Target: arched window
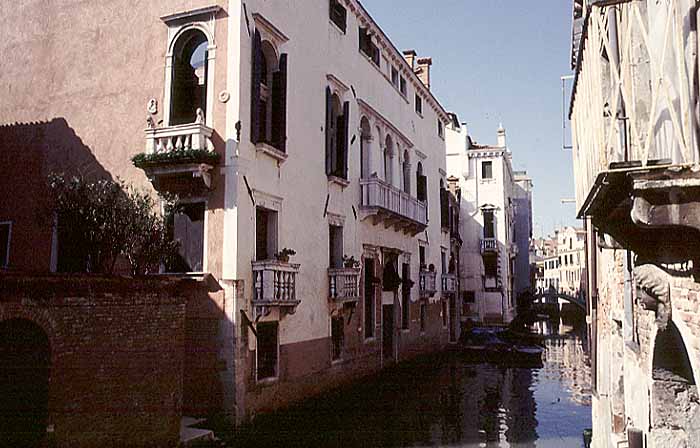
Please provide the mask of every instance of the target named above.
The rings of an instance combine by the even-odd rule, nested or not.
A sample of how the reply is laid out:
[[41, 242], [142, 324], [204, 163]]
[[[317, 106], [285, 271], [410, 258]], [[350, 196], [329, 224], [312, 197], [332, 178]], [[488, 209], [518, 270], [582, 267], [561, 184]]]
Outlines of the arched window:
[[361, 132], [360, 147], [360, 171], [362, 180], [370, 177], [371, 169], [371, 144], [372, 140], [371, 131], [371, 127], [369, 121], [366, 117], [363, 117], [360, 125]]
[[268, 41], [263, 41], [257, 29], [254, 34], [252, 54], [251, 99], [251, 141], [256, 144], [265, 143], [282, 152], [286, 152], [286, 110], [287, 88], [287, 63], [288, 57], [285, 53], [278, 57], [277, 52], [272, 44]]
[[387, 135], [385, 142], [384, 155], [384, 180], [389, 184], [393, 184], [393, 152], [394, 150], [393, 145], [393, 141], [390, 135]]
[[[175, 43], [173, 55], [172, 82], [172, 91], [170, 115], [170, 125], [193, 123], [204, 117], [207, 101], [208, 51], [208, 40], [202, 31], [192, 29], [182, 34]], [[198, 110], [201, 110], [201, 117], [198, 117]]]
[[342, 103], [338, 95], [333, 93], [329, 86], [326, 89], [326, 175], [348, 179], [348, 142], [349, 120], [349, 102]]
[[403, 164], [402, 168], [403, 174], [403, 191], [409, 194], [411, 193], [411, 181], [410, 183], [411, 175], [411, 171], [410, 156], [408, 151], [404, 151], [403, 156]]

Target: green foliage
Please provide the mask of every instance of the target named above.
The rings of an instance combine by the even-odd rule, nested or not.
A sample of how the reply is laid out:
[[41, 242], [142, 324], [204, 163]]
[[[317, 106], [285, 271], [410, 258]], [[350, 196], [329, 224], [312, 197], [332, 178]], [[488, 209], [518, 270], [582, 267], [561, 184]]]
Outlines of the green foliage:
[[213, 151], [188, 149], [190, 150], [177, 150], [150, 154], [142, 153], [138, 154], [132, 158], [133, 165], [142, 169], [152, 166], [156, 166], [165, 164], [188, 163], [204, 163], [212, 165], [217, 165], [220, 159], [220, 155]]
[[62, 247], [68, 247], [69, 255], [76, 261], [72, 270], [108, 274], [113, 273], [120, 255], [129, 261], [133, 275], [141, 275], [158, 272], [160, 265], [168, 261], [177, 254], [178, 244], [171, 239], [167, 227], [167, 214], [175, 212], [175, 198], [164, 198], [166, 213], [165, 217], [158, 213], [156, 201], [146, 192], [139, 191], [121, 181], [103, 180], [89, 183], [82, 178], [51, 174], [48, 181], [52, 197], [54, 210], [58, 218], [58, 231]]

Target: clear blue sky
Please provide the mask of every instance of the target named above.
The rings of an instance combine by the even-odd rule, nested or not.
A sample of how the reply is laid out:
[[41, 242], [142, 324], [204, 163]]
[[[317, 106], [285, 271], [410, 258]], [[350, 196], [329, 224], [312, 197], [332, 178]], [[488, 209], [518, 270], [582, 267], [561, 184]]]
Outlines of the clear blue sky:
[[471, 135], [480, 143], [495, 143], [497, 126], [502, 122], [507, 131], [508, 144], [513, 154], [513, 167], [518, 170], [526, 169], [534, 181], [533, 220], [535, 236], [552, 231], [556, 226], [580, 224], [575, 219], [575, 205], [560, 203], [562, 198], [573, 198], [574, 192], [571, 153], [562, 151], [562, 98], [560, 77], [571, 73], [569, 65], [571, 23], [571, 2], [567, 0], [540, 0], [527, 2], [514, 0], [362, 0], [363, 4], [399, 49], [414, 48], [420, 56], [433, 57], [432, 89], [445, 108], [458, 114], [461, 121], [467, 123]]

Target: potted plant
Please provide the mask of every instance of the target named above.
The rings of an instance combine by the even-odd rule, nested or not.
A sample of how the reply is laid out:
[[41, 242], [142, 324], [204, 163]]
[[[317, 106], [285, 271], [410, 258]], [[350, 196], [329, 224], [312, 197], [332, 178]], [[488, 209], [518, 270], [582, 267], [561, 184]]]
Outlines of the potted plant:
[[343, 264], [345, 268], [359, 268], [361, 264], [360, 261], [355, 259], [354, 256], [349, 256], [345, 255], [344, 257], [343, 255]]
[[292, 256], [296, 255], [296, 252], [292, 249], [287, 248], [283, 248], [283, 249], [275, 254], [275, 258], [279, 261], [284, 263], [288, 263], [289, 261], [290, 256]]

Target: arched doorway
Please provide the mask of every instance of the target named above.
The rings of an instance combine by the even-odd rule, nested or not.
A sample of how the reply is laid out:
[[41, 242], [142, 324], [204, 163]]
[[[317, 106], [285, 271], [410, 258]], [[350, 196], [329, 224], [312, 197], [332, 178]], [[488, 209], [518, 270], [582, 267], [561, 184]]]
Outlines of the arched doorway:
[[655, 340], [652, 376], [653, 380], [651, 405], [652, 409], [652, 432], [651, 437], [654, 442], [651, 446], [667, 446], [668, 440], [674, 440], [673, 445], [680, 448], [700, 446], [700, 400], [694, 375], [684, 341], [677, 327], [673, 322], [669, 322], [667, 328], [659, 331]]
[[45, 436], [48, 417], [48, 397], [51, 350], [48, 337], [42, 328], [30, 321], [21, 319], [13, 319], [0, 322], [0, 433], [4, 442], [9, 442], [9, 446], [33, 447], [39, 445]]

